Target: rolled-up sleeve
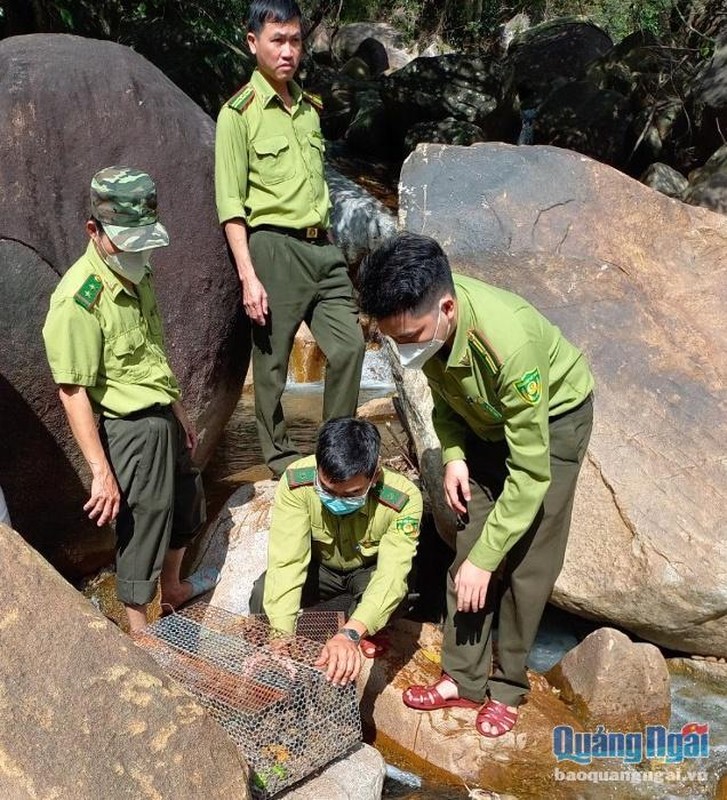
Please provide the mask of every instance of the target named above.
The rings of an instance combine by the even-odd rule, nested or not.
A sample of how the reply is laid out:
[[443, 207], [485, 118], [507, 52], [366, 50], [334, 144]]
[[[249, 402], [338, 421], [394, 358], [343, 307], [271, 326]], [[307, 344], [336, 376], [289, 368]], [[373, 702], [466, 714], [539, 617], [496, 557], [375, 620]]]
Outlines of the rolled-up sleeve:
[[224, 105], [219, 113], [217, 122], [215, 148], [215, 192], [217, 212], [220, 223], [237, 218], [246, 220], [245, 203], [247, 192], [248, 166], [247, 133], [245, 122], [242, 114]]

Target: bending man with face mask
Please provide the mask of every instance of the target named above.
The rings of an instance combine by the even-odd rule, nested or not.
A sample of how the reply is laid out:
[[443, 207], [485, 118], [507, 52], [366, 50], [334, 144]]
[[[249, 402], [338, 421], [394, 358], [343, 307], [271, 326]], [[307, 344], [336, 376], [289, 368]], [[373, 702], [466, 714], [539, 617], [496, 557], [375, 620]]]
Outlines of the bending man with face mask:
[[[381, 332], [394, 340], [403, 366], [423, 369], [433, 395], [433, 424], [441, 445], [445, 495], [449, 506], [459, 517], [455, 557], [447, 575], [447, 616], [444, 628], [441, 678], [429, 686], [413, 685], [403, 693], [404, 704], [421, 712], [456, 706], [477, 709], [473, 724], [482, 736], [502, 736], [515, 726], [519, 707], [529, 689], [526, 664], [545, 607], [563, 563], [577, 478], [591, 436], [593, 378], [584, 355], [524, 298], [472, 278], [452, 274], [447, 257], [437, 241], [417, 234], [402, 234], [386, 242], [364, 259], [359, 271], [361, 309], [375, 319]], [[493, 661], [492, 628], [498, 618], [498, 655]]]
[[297, 460], [284, 474], [276, 491], [268, 549], [268, 570], [255, 583], [250, 600], [251, 613], [266, 613], [272, 626], [280, 631], [293, 634], [299, 609], [340, 596], [350, 597], [346, 624], [325, 644], [318, 662], [333, 683], [343, 685], [356, 679], [361, 663], [359, 648], [368, 658], [376, 655], [377, 640], [369, 638], [383, 628], [394, 613], [407, 611], [408, 579], [417, 547], [422, 509], [421, 492], [406, 478], [379, 465], [380, 436], [375, 426], [368, 421], [345, 417], [326, 421], [319, 432], [315, 455]]
[[169, 244], [168, 232], [158, 221], [156, 187], [148, 174], [126, 167], [109, 167], [95, 174], [91, 186], [91, 218], [85, 223], [89, 241], [85, 254], [68, 269], [53, 293], [43, 332], [48, 360], [72, 431], [92, 474], [90, 498], [83, 508], [99, 527], [116, 520], [116, 565], [118, 598], [125, 606], [131, 631], [140, 630], [146, 625], [146, 611], [161, 578], [162, 603], [174, 607], [215, 586], [216, 571], [202, 571], [180, 581], [180, 567], [186, 547], [205, 521], [204, 497], [199, 472], [190, 461], [197, 443], [197, 434], [180, 401], [180, 388], [166, 358], [160, 317], [151, 280], [150, 253]]

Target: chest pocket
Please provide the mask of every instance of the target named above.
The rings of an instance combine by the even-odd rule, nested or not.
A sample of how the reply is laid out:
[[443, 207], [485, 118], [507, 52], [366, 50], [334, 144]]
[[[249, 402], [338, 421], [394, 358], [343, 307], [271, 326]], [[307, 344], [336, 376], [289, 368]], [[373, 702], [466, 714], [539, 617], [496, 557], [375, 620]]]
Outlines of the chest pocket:
[[363, 539], [359, 540], [357, 548], [360, 554], [364, 558], [369, 558], [376, 557], [378, 554], [379, 546], [381, 542], [381, 533], [377, 534], [371, 531], [367, 531]]
[[121, 383], [132, 383], [148, 375], [150, 371], [150, 362], [146, 351], [145, 338], [140, 328], [133, 328], [122, 333], [107, 342], [106, 349], [106, 371], [108, 376]]
[[321, 134], [317, 132], [310, 132], [308, 135], [308, 140], [311, 147], [311, 167], [314, 173], [318, 175], [323, 175], [324, 169], [324, 165], [325, 143]]
[[295, 173], [295, 161], [287, 136], [279, 135], [254, 141], [252, 147], [256, 156], [256, 165], [261, 180], [264, 184], [273, 185], [293, 177]]

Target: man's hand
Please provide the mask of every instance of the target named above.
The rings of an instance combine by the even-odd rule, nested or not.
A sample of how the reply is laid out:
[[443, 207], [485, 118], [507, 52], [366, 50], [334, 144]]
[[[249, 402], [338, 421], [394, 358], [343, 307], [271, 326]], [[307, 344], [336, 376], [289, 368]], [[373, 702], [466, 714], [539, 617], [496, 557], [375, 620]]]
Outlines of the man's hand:
[[446, 464], [444, 468], [444, 489], [446, 501], [450, 508], [457, 513], [462, 514], [467, 514], [466, 503], [471, 500], [471, 495], [469, 485], [469, 471], [465, 460], [454, 460]]
[[93, 471], [90, 498], [83, 507], [91, 520], [95, 520], [96, 524], [100, 527], [114, 520], [118, 514], [120, 505], [120, 492], [116, 479], [107, 464]]
[[266, 325], [266, 319], [268, 312], [268, 304], [267, 293], [263, 285], [256, 275], [253, 272], [241, 280], [243, 306], [248, 317], [255, 323], [262, 326]]
[[344, 686], [356, 680], [361, 668], [361, 657], [358, 645], [341, 634], [335, 634], [323, 647], [320, 656], [313, 665], [326, 668], [326, 679], [336, 685]]
[[490, 579], [492, 573], [476, 566], [467, 558], [461, 565], [454, 578], [454, 584], [457, 594], [457, 611], [462, 612], [475, 612], [481, 610], [484, 606]]
[[177, 401], [172, 404], [172, 410], [185, 432], [186, 445], [193, 458], [199, 441], [195, 426], [188, 416], [185, 409], [180, 401]]

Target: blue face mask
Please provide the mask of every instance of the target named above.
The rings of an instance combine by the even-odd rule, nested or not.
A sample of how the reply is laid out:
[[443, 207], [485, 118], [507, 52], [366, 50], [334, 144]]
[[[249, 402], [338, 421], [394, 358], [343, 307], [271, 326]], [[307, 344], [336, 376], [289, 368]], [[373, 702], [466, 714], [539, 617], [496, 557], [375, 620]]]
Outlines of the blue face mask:
[[322, 490], [317, 490], [318, 495], [323, 505], [334, 515], [341, 516], [351, 514], [362, 508], [366, 500], [366, 496], [350, 497], [348, 498], [331, 496]]
[[336, 516], [342, 516], [354, 513], [364, 506], [371, 485], [367, 488], [366, 492], [361, 495], [350, 497], [339, 497], [331, 494], [322, 488], [316, 475], [314, 487], [319, 498], [326, 509]]

